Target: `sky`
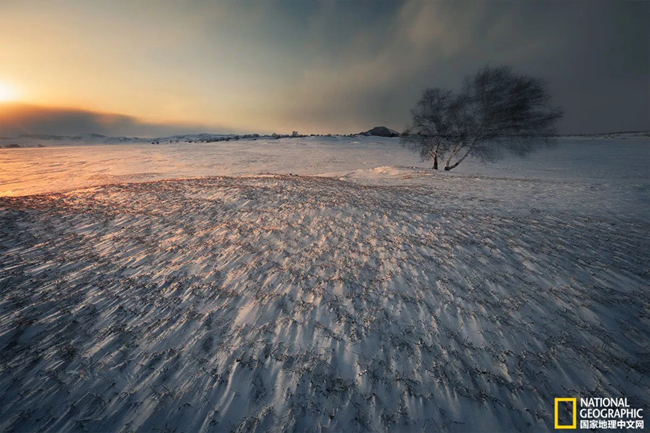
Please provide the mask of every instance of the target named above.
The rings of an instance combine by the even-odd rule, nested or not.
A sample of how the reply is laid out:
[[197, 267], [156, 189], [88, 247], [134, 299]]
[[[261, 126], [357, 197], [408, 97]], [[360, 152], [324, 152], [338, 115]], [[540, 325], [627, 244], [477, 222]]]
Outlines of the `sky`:
[[555, 104], [564, 108], [565, 116], [559, 125], [561, 133], [591, 133], [650, 129], [650, 1], [503, 1], [439, 1], [427, 0], [383, 1], [175, 0], [0, 0], [0, 137], [24, 133], [132, 135], [151, 136], [196, 132], [354, 133], [382, 124], [399, 131], [408, 125], [411, 110], [426, 87], [458, 88], [463, 77], [488, 64], [513, 66], [517, 71], [546, 79]]

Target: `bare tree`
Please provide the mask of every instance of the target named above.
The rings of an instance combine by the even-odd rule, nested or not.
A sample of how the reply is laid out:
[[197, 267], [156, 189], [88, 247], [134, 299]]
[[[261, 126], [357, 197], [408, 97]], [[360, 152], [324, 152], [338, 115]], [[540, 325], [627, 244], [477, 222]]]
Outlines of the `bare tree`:
[[509, 66], [491, 67], [487, 66], [473, 75], [465, 78], [461, 90], [457, 93], [435, 89], [426, 89], [414, 112], [412, 124], [405, 132], [409, 134], [401, 141], [424, 156], [429, 154], [434, 160], [434, 168], [438, 167], [436, 159], [446, 157], [444, 171], [452, 170], [470, 155], [483, 162], [495, 161], [507, 153], [523, 156], [545, 145], [553, 145], [556, 134], [554, 126], [563, 114], [562, 109], [551, 106], [551, 98], [545, 82], [539, 79], [515, 73]]
[[449, 90], [435, 89], [426, 89], [416, 107], [412, 112], [412, 123], [403, 134], [400, 141], [405, 146], [419, 153], [422, 159], [433, 158], [433, 169], [438, 169], [438, 159], [448, 151], [452, 143], [450, 139], [450, 131], [452, 124], [455, 102], [453, 93]]

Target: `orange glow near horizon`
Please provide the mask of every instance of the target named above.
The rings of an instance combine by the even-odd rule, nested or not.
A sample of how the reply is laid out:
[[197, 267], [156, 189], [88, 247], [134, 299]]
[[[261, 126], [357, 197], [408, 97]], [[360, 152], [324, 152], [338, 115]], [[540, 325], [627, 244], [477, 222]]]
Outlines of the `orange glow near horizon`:
[[0, 80], [0, 102], [10, 102], [18, 100], [18, 94], [17, 90], [8, 84]]

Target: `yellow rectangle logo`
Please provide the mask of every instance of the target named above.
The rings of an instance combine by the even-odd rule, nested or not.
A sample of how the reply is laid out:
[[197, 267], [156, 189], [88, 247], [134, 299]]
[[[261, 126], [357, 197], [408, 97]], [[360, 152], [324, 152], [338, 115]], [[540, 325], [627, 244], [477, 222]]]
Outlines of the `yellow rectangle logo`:
[[[577, 398], [555, 398], [554, 411], [555, 429], [577, 429]], [[570, 425], [559, 425], [559, 402], [567, 402], [572, 403], [573, 423]]]

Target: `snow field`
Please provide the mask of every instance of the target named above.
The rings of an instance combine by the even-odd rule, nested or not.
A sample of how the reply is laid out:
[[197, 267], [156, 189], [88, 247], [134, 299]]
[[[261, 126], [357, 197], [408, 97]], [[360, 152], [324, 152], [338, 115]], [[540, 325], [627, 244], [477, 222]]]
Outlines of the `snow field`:
[[[612, 182], [457, 175], [444, 177], [393, 165], [388, 168], [341, 171], [340, 178], [273, 175], [176, 180], [101, 186], [65, 193], [0, 199], [0, 429], [11, 431], [320, 431], [537, 431], [553, 429], [553, 398], [568, 396], [627, 397], [633, 406], [647, 407], [650, 325], [648, 208], [636, 183], [615, 178]], [[611, 196], [618, 208], [600, 199]]]

